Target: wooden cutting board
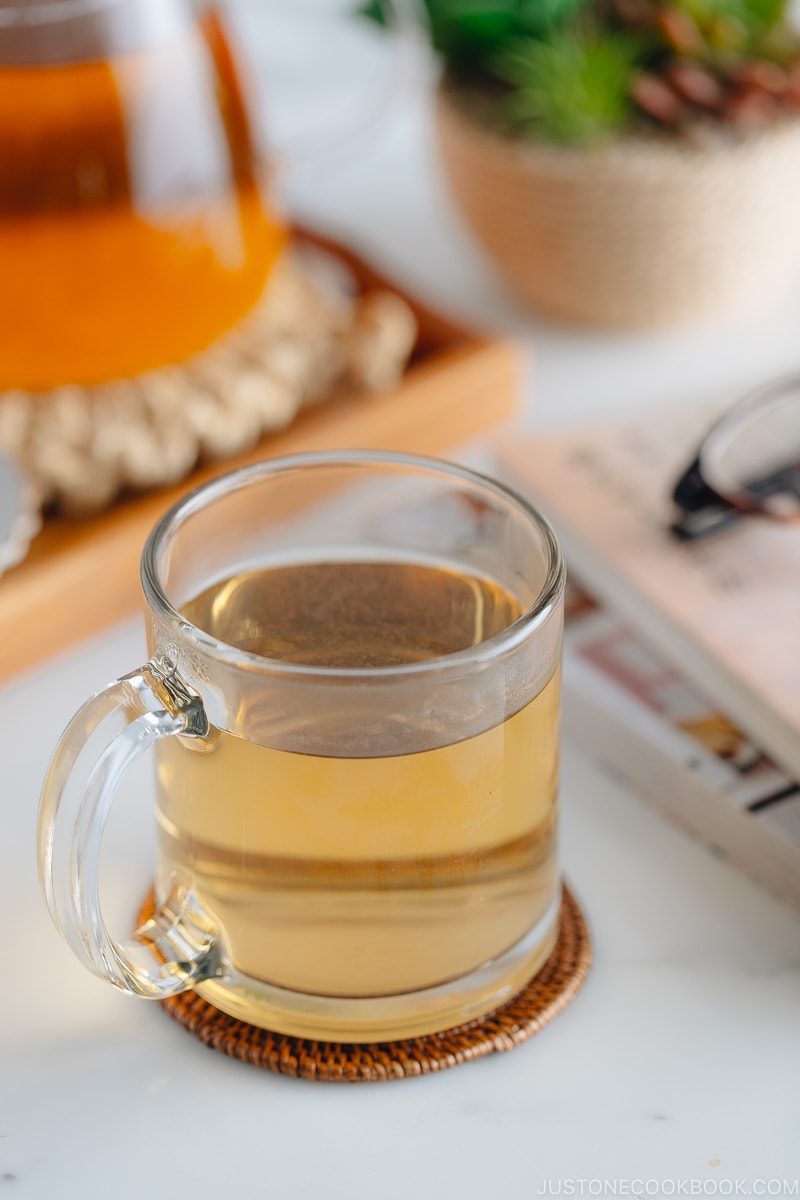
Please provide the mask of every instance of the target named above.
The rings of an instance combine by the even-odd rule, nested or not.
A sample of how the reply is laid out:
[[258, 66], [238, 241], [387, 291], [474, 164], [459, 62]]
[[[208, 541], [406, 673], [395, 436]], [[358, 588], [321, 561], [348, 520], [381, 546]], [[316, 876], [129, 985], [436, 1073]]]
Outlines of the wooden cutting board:
[[[317, 450], [359, 448], [439, 454], [513, 414], [518, 391], [519, 351], [508, 342], [479, 340], [406, 297], [418, 317], [420, 335], [412, 362], [398, 388], [380, 395], [345, 398], [302, 413], [288, 429], [266, 438], [253, 450], [199, 470], [176, 487], [139, 496], [120, 503], [100, 517], [84, 520], [49, 518], [24, 562], [0, 578], [0, 679], [52, 655], [135, 611], [140, 604], [139, 556], [150, 529], [171, 505], [191, 488], [229, 470], [272, 457]], [[342, 247], [328, 246], [347, 260], [363, 287], [392, 286]]]

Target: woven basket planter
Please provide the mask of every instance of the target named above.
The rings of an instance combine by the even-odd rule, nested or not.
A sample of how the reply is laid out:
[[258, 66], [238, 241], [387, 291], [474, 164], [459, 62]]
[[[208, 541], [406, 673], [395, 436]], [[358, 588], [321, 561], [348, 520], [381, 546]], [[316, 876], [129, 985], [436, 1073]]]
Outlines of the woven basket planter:
[[437, 98], [436, 124], [440, 155], [452, 192], [468, 224], [524, 302], [543, 314], [587, 326], [628, 328], [664, 326], [754, 309], [787, 284], [800, 265], [800, 122], [787, 122], [756, 135], [695, 146], [670, 139], [622, 139], [601, 148], [582, 151], [505, 138], [471, 116], [461, 101], [443, 87]]

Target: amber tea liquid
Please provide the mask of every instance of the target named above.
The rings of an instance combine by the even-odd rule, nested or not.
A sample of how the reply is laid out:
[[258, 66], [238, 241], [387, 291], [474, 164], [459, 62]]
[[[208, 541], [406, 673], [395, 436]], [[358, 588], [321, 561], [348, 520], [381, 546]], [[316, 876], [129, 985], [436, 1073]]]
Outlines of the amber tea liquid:
[[[315, 754], [290, 752], [265, 745], [223, 732], [209, 752], [198, 752], [188, 743], [169, 738], [158, 745], [159, 890], [163, 899], [177, 881], [189, 880], [196, 899], [224, 931], [229, 957], [246, 977], [296, 992], [328, 997], [363, 998], [412, 993], [456, 980], [520, 943], [551, 909], [557, 892], [556, 825], [558, 674], [514, 713], [476, 735], [420, 752], [382, 755], [380, 745], [365, 745], [363, 755], [342, 756], [332, 713], [329, 747], [324, 729], [315, 730]], [[285, 662], [340, 668], [377, 668], [430, 660], [470, 647], [502, 631], [522, 613], [509, 592], [484, 579], [433, 566], [386, 562], [336, 563], [282, 567], [237, 575], [206, 590], [182, 609], [192, 623], [235, 647]], [[550, 930], [515, 968], [513, 991], [521, 986], [552, 949]], [[249, 1013], [239, 1000], [236, 1015], [266, 1023], [256, 1000]], [[425, 715], [408, 712], [409, 747]], [[222, 991], [213, 1000], [224, 1007]]]
[[263, 292], [268, 275], [286, 237], [265, 199], [263, 174], [242, 88], [225, 31], [213, 10], [209, 10], [169, 40], [109, 58], [41, 65], [0, 63], [0, 388], [46, 389], [65, 384], [93, 385], [182, 361], [205, 348], [248, 313]]

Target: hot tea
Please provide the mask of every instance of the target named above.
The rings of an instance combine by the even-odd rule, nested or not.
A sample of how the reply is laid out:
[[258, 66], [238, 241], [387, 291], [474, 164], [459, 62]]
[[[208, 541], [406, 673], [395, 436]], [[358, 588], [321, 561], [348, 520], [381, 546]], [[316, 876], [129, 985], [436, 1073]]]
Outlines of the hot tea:
[[[200, 906], [224, 927], [230, 958], [246, 976], [300, 992], [349, 998], [388, 995], [428, 988], [465, 975], [522, 940], [552, 905], [557, 873], [555, 833], [558, 678], [556, 674], [514, 713], [474, 736], [415, 753], [416, 735], [429, 718], [424, 711], [406, 713], [408, 753], [383, 754], [379, 730], [364, 741], [341, 739], [337, 712], [331, 712], [328, 744], [324, 727], [315, 730], [315, 747], [325, 753], [303, 754], [272, 747], [285, 736], [281, 716], [265, 698], [262, 712], [247, 714], [253, 741], [222, 732], [208, 752], [198, 754], [191, 743], [169, 738], [158, 747], [160, 888], [165, 895], [177, 881], [188, 881]], [[338, 670], [391, 668], [455, 653], [494, 637], [522, 615], [515, 597], [488, 580], [442, 567], [398, 562], [339, 562], [306, 564], [242, 573], [208, 588], [181, 609], [190, 622], [232, 646], [271, 659]]]

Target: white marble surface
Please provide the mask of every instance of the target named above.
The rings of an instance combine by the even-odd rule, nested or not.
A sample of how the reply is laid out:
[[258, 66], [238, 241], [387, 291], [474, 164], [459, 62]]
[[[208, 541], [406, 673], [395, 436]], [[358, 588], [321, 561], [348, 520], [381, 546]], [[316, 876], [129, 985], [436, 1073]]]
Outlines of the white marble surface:
[[[131, 622], [0, 688], [0, 897], [2, 962], [0, 996], [0, 1194], [32, 1200], [196, 1196], [287, 1197], [484, 1197], [571, 1194], [794, 1194], [800, 1161], [800, 922], [795, 911], [782, 906], [649, 810], [569, 743], [564, 747], [563, 865], [590, 917], [597, 955], [589, 983], [574, 1004], [527, 1047], [436, 1076], [373, 1088], [312, 1085], [269, 1075], [206, 1051], [150, 1004], [125, 998], [84, 972], [51, 928], [36, 882], [34, 829], [38, 792], [49, 754], [61, 727], [87, 693], [143, 659], [143, 637]], [[426, 296], [479, 323], [520, 333], [532, 353], [521, 422], [548, 424], [681, 395], [735, 394], [746, 384], [799, 363], [800, 288], [757, 317], [704, 330], [657, 336], [589, 337], [531, 322], [515, 309], [460, 226], [438, 182], [421, 104], [405, 100], [375, 135], [351, 143], [347, 162], [320, 177], [294, 181], [304, 213], [353, 238]], [[106, 841], [106, 894], [121, 930], [147, 880], [149, 778], [143, 769], [127, 787]], [[264, 34], [253, 0], [244, 11], [254, 49]]]

